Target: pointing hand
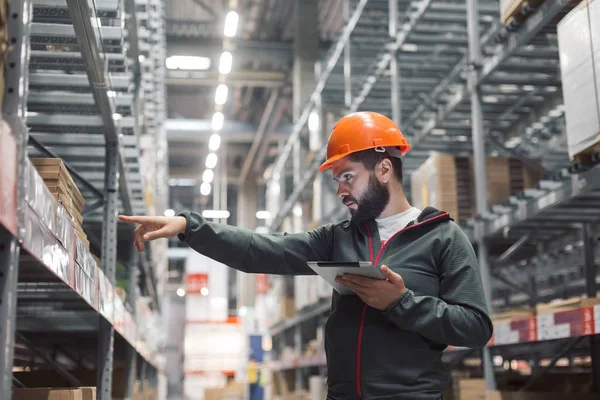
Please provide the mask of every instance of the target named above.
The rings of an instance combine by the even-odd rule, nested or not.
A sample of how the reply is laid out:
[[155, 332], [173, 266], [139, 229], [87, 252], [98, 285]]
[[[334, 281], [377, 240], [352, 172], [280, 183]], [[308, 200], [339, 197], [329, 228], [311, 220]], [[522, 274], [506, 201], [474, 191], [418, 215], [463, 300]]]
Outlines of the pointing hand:
[[134, 232], [134, 243], [139, 253], [140, 252], [144, 251], [144, 241], [150, 241], [162, 238], [170, 238], [186, 232], [187, 222], [185, 218], [180, 216], [173, 217], [147, 216], [119, 216], [119, 220], [123, 222], [138, 224], [138, 226]]

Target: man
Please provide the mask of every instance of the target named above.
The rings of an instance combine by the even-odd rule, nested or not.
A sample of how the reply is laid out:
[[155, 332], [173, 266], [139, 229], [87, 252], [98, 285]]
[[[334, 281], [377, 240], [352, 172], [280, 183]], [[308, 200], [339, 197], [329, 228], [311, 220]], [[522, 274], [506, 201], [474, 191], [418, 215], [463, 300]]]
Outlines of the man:
[[441, 360], [443, 350], [448, 346], [484, 347], [490, 339], [493, 327], [488, 314], [475, 254], [467, 238], [447, 213], [429, 207], [419, 210], [409, 205], [402, 187], [402, 155], [411, 149], [397, 126], [385, 116], [370, 112], [359, 112], [345, 116], [335, 126], [328, 141], [327, 158], [320, 171], [331, 168], [338, 185], [337, 193], [352, 214], [351, 220], [325, 225], [305, 233], [260, 235], [247, 230], [208, 222], [198, 214], [186, 212], [177, 217], [121, 217], [123, 221], [141, 224], [135, 231], [135, 244], [141, 252], [145, 241], [177, 235], [197, 251], [231, 267], [245, 272], [290, 275], [313, 274], [306, 261], [371, 261], [388, 279], [381, 280], [349, 275], [338, 280], [357, 295], [341, 295], [334, 291], [330, 315], [326, 326], [325, 341], [328, 377], [328, 398], [336, 400], [357, 399], [441, 399], [448, 377]]

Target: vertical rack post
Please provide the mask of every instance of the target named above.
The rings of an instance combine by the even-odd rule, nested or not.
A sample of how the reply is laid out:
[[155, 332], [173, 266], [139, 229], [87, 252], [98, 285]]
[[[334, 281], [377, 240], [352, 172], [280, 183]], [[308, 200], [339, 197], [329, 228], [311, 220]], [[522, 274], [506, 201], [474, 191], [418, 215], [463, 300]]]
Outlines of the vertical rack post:
[[[392, 119], [396, 124], [400, 125], [401, 113], [401, 109], [399, 89], [399, 82], [397, 62], [397, 54], [395, 50], [391, 54], [390, 65], [389, 63], [390, 73], [391, 97], [391, 113]], [[389, 0], [389, 21], [388, 25], [389, 33], [389, 37], [391, 41], [395, 41], [397, 30], [398, 13], [397, 6], [397, 0]]]
[[[343, 56], [344, 92], [344, 101], [346, 109], [350, 108], [352, 104], [352, 97], [351, 64], [351, 52], [350, 37], [344, 44]], [[350, 16], [351, 0], [343, 0], [343, 9], [344, 27], [348, 24], [350, 20]]]
[[[584, 257], [585, 279], [586, 295], [591, 298], [595, 298], [598, 288], [596, 282], [597, 272], [595, 262], [594, 238], [590, 224], [586, 223], [582, 227], [582, 236]], [[591, 391], [595, 393], [600, 392], [600, 336], [597, 331], [596, 335], [589, 335], [590, 353], [592, 360], [592, 387]]]
[[[104, 201], [105, 205], [102, 236], [102, 263], [106, 277], [114, 286], [115, 280], [117, 245], [117, 230], [119, 175], [119, 150], [118, 143], [107, 143], [106, 148], [105, 197]], [[114, 329], [112, 325], [100, 316], [99, 333], [98, 366], [97, 383], [98, 387], [97, 396], [98, 400], [111, 400], [114, 338]]]
[[27, 153], [28, 131], [25, 123], [28, 83], [29, 43], [29, 30], [31, 15], [31, 5], [29, 0], [15, 0], [8, 2], [7, 23], [9, 42], [13, 47], [7, 54], [7, 68], [5, 72], [5, 88], [2, 113], [4, 118], [9, 124], [17, 143], [16, 211], [17, 215], [16, 236], [7, 231], [0, 231], [0, 344], [4, 349], [0, 354], [0, 398], [10, 399], [12, 395], [12, 375], [16, 322], [17, 293], [19, 261], [19, 238], [23, 237], [24, 217], [23, 208], [25, 197], [24, 188]]
[[[137, 298], [139, 266], [139, 253], [133, 250], [129, 266], [129, 285], [128, 296], [132, 309], [132, 316], [137, 326], [137, 310], [136, 306]], [[134, 385], [136, 380], [137, 354], [136, 350], [132, 347], [129, 347], [128, 362], [128, 366], [127, 370], [128, 372], [126, 390], [126, 396], [129, 398], [133, 398], [134, 394]]]
[[[475, 192], [477, 216], [476, 235], [478, 246], [478, 257], [485, 296], [488, 307], [492, 313], [492, 305], [487, 245], [484, 236], [485, 223], [483, 218], [487, 214], [486, 159], [483, 126], [483, 113], [479, 91], [477, 83], [478, 71], [482, 58], [481, 54], [479, 24], [478, 0], [467, 0], [467, 26], [468, 32], [469, 66], [468, 85], [471, 102], [471, 117], [472, 137], [474, 156], [475, 184]], [[494, 371], [489, 348], [485, 346], [482, 350], [482, 357], [484, 376], [487, 390], [495, 390], [496, 386]]]
[[[301, 367], [296, 367], [295, 372], [296, 377], [295, 389], [296, 399], [301, 400], [302, 399], [303, 381], [303, 371]], [[295, 329], [294, 334], [294, 342], [295, 350], [296, 354], [302, 354], [302, 339], [301, 324], [297, 323], [294, 328]]]

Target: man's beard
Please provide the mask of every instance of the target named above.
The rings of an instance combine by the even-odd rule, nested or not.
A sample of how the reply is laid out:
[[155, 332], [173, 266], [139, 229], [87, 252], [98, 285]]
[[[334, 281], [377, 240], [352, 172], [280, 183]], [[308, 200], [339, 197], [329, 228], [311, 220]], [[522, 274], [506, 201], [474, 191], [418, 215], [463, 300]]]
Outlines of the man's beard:
[[369, 180], [368, 186], [363, 197], [360, 199], [356, 199], [351, 196], [347, 196], [342, 201], [353, 200], [357, 206], [357, 210], [350, 209], [352, 216], [352, 218], [356, 223], [361, 224], [379, 217], [389, 203], [390, 195], [388, 188], [383, 184], [379, 182], [375, 176], [371, 173]]

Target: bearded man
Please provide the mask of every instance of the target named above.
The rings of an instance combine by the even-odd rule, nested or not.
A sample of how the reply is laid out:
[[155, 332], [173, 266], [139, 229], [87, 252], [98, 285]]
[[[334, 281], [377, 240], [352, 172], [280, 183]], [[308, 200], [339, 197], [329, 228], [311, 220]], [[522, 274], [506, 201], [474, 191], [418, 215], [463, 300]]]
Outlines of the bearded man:
[[385, 276], [385, 281], [349, 274], [337, 279], [356, 295], [342, 295], [333, 290], [330, 316], [326, 324], [325, 343], [327, 366], [328, 400], [365, 399], [441, 399], [449, 375], [442, 362], [442, 353], [448, 345], [480, 348], [487, 344], [492, 335], [493, 327], [487, 308], [475, 253], [465, 234], [446, 212], [430, 207], [420, 210], [410, 205], [403, 190], [402, 157], [410, 148], [398, 127], [388, 118], [375, 112], [357, 112], [343, 117], [335, 126], [328, 140], [327, 159], [319, 170], [331, 168], [338, 187], [337, 194], [351, 213], [351, 220], [327, 224], [303, 233], [258, 234], [248, 230], [209, 222], [197, 213], [184, 212], [175, 217], [121, 217], [121, 221], [139, 224], [135, 232], [135, 244], [141, 252], [146, 241], [177, 236], [193, 249], [228, 266], [244, 272], [286, 275], [314, 274], [307, 261], [371, 261]]

